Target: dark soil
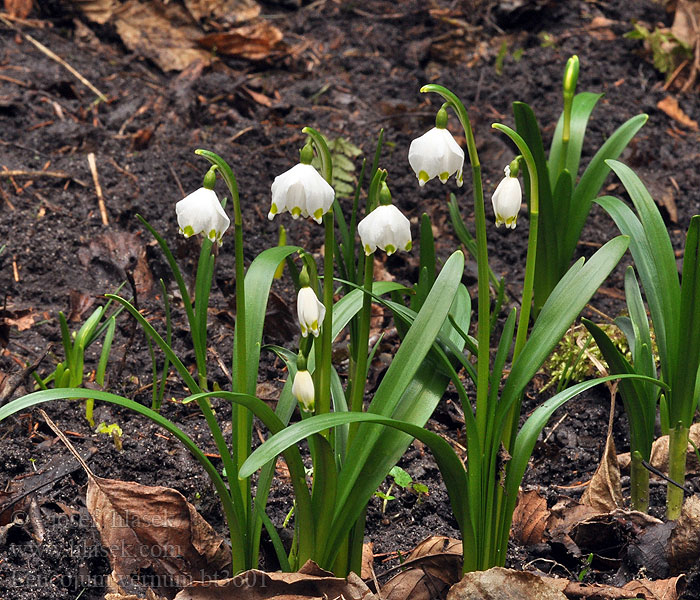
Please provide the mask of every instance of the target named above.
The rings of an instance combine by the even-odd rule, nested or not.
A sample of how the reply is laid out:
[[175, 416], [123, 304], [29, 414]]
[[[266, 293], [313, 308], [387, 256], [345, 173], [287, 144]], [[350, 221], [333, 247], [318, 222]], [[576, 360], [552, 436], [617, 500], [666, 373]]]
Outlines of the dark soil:
[[[11, 328], [0, 358], [0, 377], [15, 375], [49, 351], [37, 371], [47, 375], [61, 356], [58, 311], [85, 319], [92, 309], [76, 308], [76, 300], [99, 303], [126, 280], [150, 319], [161, 326], [165, 320], [154, 281], [161, 277], [171, 283], [168, 267], [135, 215], [142, 214], [168, 239], [189, 273], [196, 267], [196, 242], [178, 236], [173, 203], [200, 185], [206, 165], [192, 153], [195, 148], [210, 148], [231, 162], [241, 190], [248, 262], [277, 240], [278, 223], [266, 220], [271, 180], [296, 162], [305, 124], [329, 136], [350, 139], [371, 158], [379, 128], [384, 126], [386, 147], [380, 164], [388, 170], [393, 197], [415, 226], [426, 211], [437, 228], [437, 255], [445, 259], [456, 247], [445, 200], [453, 185], [419, 188], [405, 158], [410, 140], [431, 126], [437, 100], [419, 95], [420, 85], [433, 80], [449, 87], [465, 101], [475, 128], [488, 198], [513, 152], [490, 127], [493, 120], [512, 125], [511, 101], [528, 101], [550, 134], [559, 115], [561, 75], [566, 59], [575, 52], [581, 59], [579, 89], [607, 94], [590, 121], [583, 164], [614, 129], [630, 117], [645, 111], [651, 117], [622, 158], [636, 170], [656, 198], [671, 197], [677, 206], [677, 220], [667, 222], [679, 249], [691, 216], [700, 212], [699, 135], [678, 125], [655, 106], [666, 94], [663, 76], [642, 56], [640, 42], [622, 38], [635, 18], [651, 23], [670, 20], [659, 4], [648, 0], [618, 2], [533, 2], [513, 13], [494, 3], [475, 3], [479, 9], [439, 0], [431, 10], [420, 0], [352, 4], [328, 0], [293, 9], [283, 2], [263, 2], [263, 11], [292, 43], [309, 42], [279, 59], [257, 62], [223, 57], [198, 74], [164, 74], [152, 63], [127, 51], [111, 26], [95, 26], [57, 2], [42, 3], [23, 30], [53, 50], [105, 93], [110, 101], [94, 104], [94, 95], [63, 68], [8, 27], [2, 26], [0, 73], [0, 168], [25, 171], [63, 171], [69, 177], [17, 176], [0, 181], [0, 269], [0, 290], [13, 319], [30, 310], [35, 319], [29, 329]], [[0, 599], [90, 600], [103, 597], [110, 563], [84, 505], [86, 476], [35, 411], [6, 420], [0, 427], [0, 483], [7, 496], [34, 488], [47, 534], [39, 544], [30, 525], [11, 528], [0, 544]], [[99, 476], [177, 488], [219, 530], [224, 522], [206, 474], [184, 449], [146, 420], [112, 406], [97, 405], [95, 422], [119, 423], [124, 432], [123, 451], [118, 453], [108, 436], [95, 434], [73, 403], [56, 403], [45, 407]], [[543, 487], [552, 503], [559, 494], [577, 495], [598, 464], [607, 429], [609, 399], [603, 391], [590, 393], [557, 412], [535, 453], [525, 484]], [[401, 491], [383, 515], [379, 498], [369, 507], [367, 537], [374, 545], [377, 573], [397, 564], [396, 557], [430, 535], [459, 536], [446, 493], [429, 453], [414, 445], [399, 464], [431, 491], [425, 500]], [[150, 405], [150, 360], [144, 337], [127, 317], [120, 318], [108, 373], [110, 390]], [[227, 235], [217, 263], [209, 341], [226, 364], [231, 349], [235, 283], [232, 245]], [[489, 252], [495, 269], [516, 291], [521, 283], [526, 245], [526, 216], [514, 233], [495, 228], [489, 206]], [[163, 411], [209, 452], [216, 452], [195, 407], [166, 401]], [[580, 566], [549, 548], [530, 549], [512, 546], [510, 566], [562, 564], [576, 575]], [[291, 289], [280, 283], [274, 325], [267, 340], [294, 348], [293, 316], [285, 305]], [[594, 208], [579, 249], [584, 257], [618, 233], [610, 219]], [[623, 260], [592, 305], [612, 317], [621, 312]], [[462, 429], [449, 392], [428, 426], [458, 441]], [[319, 227], [283, 219], [291, 242], [318, 254], [322, 245]], [[417, 280], [417, 254], [392, 256], [383, 266], [400, 280]], [[279, 527], [292, 504], [283, 479], [274, 485], [269, 515]], [[285, 375], [279, 362], [266, 355], [258, 379], [272, 397]], [[94, 152], [110, 224], [102, 226], [87, 156]], [[194, 363], [180, 311], [176, 309], [175, 344], [188, 365]], [[518, 62], [508, 53], [499, 75], [495, 60], [503, 40], [525, 51]], [[614, 439], [620, 452], [628, 449], [625, 418], [618, 406]], [[679, 95], [680, 107], [695, 121], [700, 117], [700, 98]], [[615, 581], [616, 567], [595, 565], [588, 581]], [[19, 503], [0, 515], [0, 528], [28, 508]], [[228, 378], [211, 357], [210, 378], [225, 388]], [[468, 176], [458, 196], [462, 207], [470, 207], [471, 183]], [[173, 378], [165, 397], [183, 398], [186, 390]], [[475, 266], [468, 264], [465, 281], [475, 293]], [[533, 387], [525, 413], [542, 401]], [[611, 178], [606, 192], [621, 195], [622, 187]], [[657, 489], [655, 511], [663, 504], [663, 489]], [[27, 380], [13, 396], [32, 390]], [[276, 568], [271, 553], [264, 567]], [[216, 408], [225, 421], [227, 407]], [[43, 474], [50, 464], [60, 470]], [[376, 362], [373, 377], [384, 367]]]

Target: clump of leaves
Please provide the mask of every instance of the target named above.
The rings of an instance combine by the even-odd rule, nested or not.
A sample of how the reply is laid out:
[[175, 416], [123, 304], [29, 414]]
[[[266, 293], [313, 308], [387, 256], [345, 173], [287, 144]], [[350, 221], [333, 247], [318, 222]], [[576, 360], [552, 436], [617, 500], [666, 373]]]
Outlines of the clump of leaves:
[[[333, 173], [332, 184], [338, 197], [343, 198], [350, 197], [354, 194], [356, 179], [354, 174], [355, 166], [353, 160], [362, 154], [362, 150], [358, 147], [342, 137], [327, 142], [331, 154], [333, 165]], [[316, 155], [311, 163], [317, 168], [320, 168], [320, 158]]]
[[[581, 325], [577, 325], [570, 328], [564, 336], [555, 350], [544, 364], [543, 369], [550, 377], [541, 392], [555, 385], [558, 392], [572, 384], [580, 382], [591, 377], [598, 375], [605, 362], [597, 345], [588, 331]], [[605, 324], [600, 326], [629, 361], [632, 359], [629, 347], [622, 331], [615, 324]]]
[[643, 40], [647, 49], [651, 52], [653, 63], [656, 69], [670, 77], [678, 66], [684, 61], [693, 59], [692, 47], [675, 36], [670, 29], [657, 27], [652, 31], [637, 21], [634, 25], [634, 29], [623, 36], [629, 39], [638, 39]]

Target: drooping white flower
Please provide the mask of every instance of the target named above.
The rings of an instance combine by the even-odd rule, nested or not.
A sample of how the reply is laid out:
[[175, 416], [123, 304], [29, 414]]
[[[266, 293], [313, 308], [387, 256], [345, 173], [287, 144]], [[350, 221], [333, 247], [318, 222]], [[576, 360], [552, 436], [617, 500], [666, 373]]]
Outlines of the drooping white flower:
[[357, 228], [365, 252], [368, 256], [378, 248], [386, 251], [389, 256], [398, 250], [411, 250], [412, 244], [409, 220], [391, 203], [390, 205], [380, 205], [371, 212], [359, 223]]
[[298, 370], [295, 376], [292, 387], [292, 392], [294, 396], [304, 409], [309, 412], [314, 410], [315, 400], [315, 391], [312, 377], [308, 371], [309, 370]]
[[410, 145], [408, 157], [410, 165], [418, 178], [420, 186], [437, 176], [444, 185], [452, 174], [456, 174], [457, 185], [461, 187], [463, 183], [464, 152], [447, 129], [438, 127], [434, 127], [419, 138], [413, 140]]
[[201, 233], [205, 235], [208, 239], [221, 245], [223, 235], [230, 225], [230, 221], [220, 203], [214, 190], [202, 187], [187, 196], [175, 204], [179, 230], [187, 238]]
[[500, 182], [493, 194], [492, 199], [493, 208], [496, 219], [495, 223], [497, 227], [504, 223], [507, 228], [515, 229], [517, 218], [522, 202], [522, 191], [518, 178], [510, 175], [510, 166], [506, 166], [504, 170], [505, 175], [504, 179]]
[[317, 223], [321, 224], [323, 214], [329, 211], [333, 203], [335, 193], [333, 188], [318, 172], [311, 164], [300, 163], [284, 173], [276, 177], [271, 186], [272, 201], [268, 217], [271, 221], [275, 215], [288, 210], [296, 220], [300, 216], [313, 218]]
[[307, 338], [309, 330], [314, 337], [318, 337], [320, 330], [320, 324], [324, 319], [326, 310], [324, 305], [318, 299], [313, 289], [309, 286], [305, 286], [300, 288], [297, 299], [297, 312], [302, 336]]

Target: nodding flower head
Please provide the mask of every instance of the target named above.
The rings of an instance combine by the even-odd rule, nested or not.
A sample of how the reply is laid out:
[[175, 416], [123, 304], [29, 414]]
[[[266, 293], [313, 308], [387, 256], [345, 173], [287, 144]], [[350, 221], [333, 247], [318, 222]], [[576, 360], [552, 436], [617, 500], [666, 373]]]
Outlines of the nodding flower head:
[[314, 410], [315, 398], [315, 392], [313, 380], [308, 370], [304, 369], [302, 370], [298, 370], [295, 376], [292, 387], [292, 393], [305, 411], [310, 412]]
[[187, 238], [202, 233], [211, 241], [221, 245], [223, 235], [230, 225], [230, 221], [222, 207], [214, 190], [203, 186], [175, 204], [179, 230]]
[[302, 336], [307, 338], [309, 331], [314, 337], [318, 337], [320, 330], [320, 326], [325, 316], [326, 310], [324, 305], [318, 299], [313, 289], [309, 286], [305, 286], [300, 288], [297, 299], [297, 312]]
[[311, 217], [318, 223], [322, 223], [322, 216], [330, 210], [334, 200], [335, 192], [333, 188], [318, 172], [311, 164], [300, 163], [284, 173], [276, 177], [271, 187], [272, 201], [268, 217], [271, 221], [276, 214], [288, 211], [295, 220], [300, 216], [305, 217]]
[[457, 185], [461, 187], [463, 183], [463, 175], [464, 153], [450, 132], [446, 129], [447, 115], [445, 109], [441, 107], [436, 117], [436, 126], [420, 137], [412, 141], [408, 153], [409, 162], [417, 177], [421, 186], [437, 176], [444, 184], [452, 174], [456, 174]]
[[364, 251], [368, 256], [378, 248], [386, 251], [389, 256], [399, 250], [411, 250], [412, 242], [409, 221], [395, 205], [380, 205], [367, 215], [358, 225], [358, 231]]
[[505, 174], [504, 178], [499, 184], [493, 194], [492, 199], [493, 208], [496, 219], [495, 223], [497, 227], [504, 223], [507, 228], [513, 229], [516, 227], [516, 223], [522, 200], [522, 192], [520, 184], [517, 177], [511, 176], [510, 166], [506, 166], [504, 170]]

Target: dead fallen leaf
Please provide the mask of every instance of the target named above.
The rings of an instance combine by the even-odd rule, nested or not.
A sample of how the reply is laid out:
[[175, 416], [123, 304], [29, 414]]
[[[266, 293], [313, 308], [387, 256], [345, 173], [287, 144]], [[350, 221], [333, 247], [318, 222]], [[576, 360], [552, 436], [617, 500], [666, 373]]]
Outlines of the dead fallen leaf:
[[95, 300], [94, 296], [80, 292], [76, 290], [71, 290], [69, 300], [69, 311], [67, 319], [70, 322], [82, 322], [84, 314], [93, 306]]
[[374, 561], [373, 544], [372, 542], [363, 543], [361, 563], [361, 568], [360, 577], [364, 580], [368, 580], [374, 576], [374, 570], [373, 565]]
[[570, 535], [573, 527], [580, 522], [588, 518], [599, 514], [594, 509], [569, 498], [563, 498], [550, 509], [550, 514], [546, 528], [548, 537], [553, 544], [561, 544], [566, 550], [570, 554], [574, 557], [580, 557], [582, 553]]
[[181, 494], [175, 490], [159, 486], [149, 486], [96, 477], [65, 436], [42, 410], [41, 412], [45, 420], [82, 466], [88, 476], [86, 506], [100, 534], [103, 546], [109, 551], [115, 579], [126, 578], [140, 569], [151, 568], [157, 574], [166, 578], [171, 586], [188, 585], [192, 580], [214, 575], [230, 566], [230, 550], [224, 541]]
[[514, 538], [522, 544], [526, 546], [539, 544], [543, 542], [544, 534], [550, 513], [547, 507], [547, 500], [536, 490], [520, 491], [517, 505], [513, 513], [512, 530]]
[[71, 0], [71, 3], [79, 9], [89, 20], [99, 24], [104, 24], [109, 21], [118, 5], [115, 0]]
[[250, 570], [230, 579], [207, 582], [194, 582], [175, 596], [175, 600], [248, 600], [266, 600], [272, 598], [283, 600], [316, 600], [336, 598], [343, 598], [347, 600], [379, 600], [355, 573], [350, 573], [347, 579], [337, 578], [330, 573], [321, 569], [309, 560], [298, 573], [268, 573], [257, 570]]
[[[26, 331], [32, 327], [37, 316], [33, 313], [31, 309], [21, 309], [17, 310], [0, 310], [0, 323], [3, 322], [9, 327], [15, 327], [19, 331]], [[3, 346], [8, 345], [2, 338]]]
[[13, 18], [26, 19], [32, 10], [33, 0], [4, 0], [5, 11]]
[[677, 99], [671, 96], [668, 96], [657, 103], [657, 107], [670, 117], [683, 126], [695, 131], [699, 131], [698, 123], [687, 115], [680, 107]]
[[700, 4], [695, 0], [678, 0], [671, 29], [671, 33], [678, 39], [692, 48], [700, 34]]
[[184, 4], [194, 19], [198, 21], [208, 18], [215, 18], [224, 20], [233, 23], [239, 23], [251, 20], [259, 15], [261, 10], [259, 4], [253, 0], [184, 0]]
[[676, 524], [671, 521], [650, 525], [630, 543], [626, 551], [625, 562], [630, 568], [644, 569], [645, 576], [655, 579], [663, 579], [669, 576], [670, 571], [666, 549], [668, 544], [669, 537]]
[[627, 590], [637, 596], [641, 593], [649, 600], [676, 600], [685, 587], [684, 576], [680, 575], [670, 579], [664, 579], [652, 581], [650, 580], [633, 580], [624, 585], [622, 589]]
[[127, 48], [152, 60], [164, 71], [181, 71], [197, 60], [210, 61], [210, 53], [196, 46], [195, 40], [202, 34], [182, 5], [171, 1], [166, 5], [156, 2], [141, 3], [136, 0], [129, 0], [114, 13], [114, 25]]
[[666, 187], [660, 196], [656, 197], [656, 200], [658, 204], [666, 209], [668, 213], [670, 221], [675, 224], [678, 224], [678, 211], [674, 195], [674, 187]]
[[683, 505], [681, 515], [677, 521], [676, 526], [670, 535], [668, 547], [669, 563], [673, 572], [678, 573], [685, 571], [697, 563], [700, 556], [700, 537], [698, 533], [700, 529], [700, 497], [696, 496], [688, 497]]
[[425, 539], [421, 542], [408, 554], [407, 558], [401, 565], [402, 571], [390, 579], [381, 589], [381, 597], [385, 600], [430, 600], [443, 597], [445, 591], [460, 580], [462, 563], [462, 541], [442, 536], [436, 536]]
[[142, 296], [147, 295], [153, 290], [154, 281], [147, 261], [145, 245], [138, 234], [121, 231], [113, 231], [91, 239], [88, 247], [79, 249], [78, 254], [79, 259], [85, 267], [93, 266], [104, 269], [107, 273], [116, 270], [120, 281], [127, 278], [127, 273], [132, 273], [137, 295]]
[[226, 32], [208, 34], [197, 39], [197, 43], [202, 47], [218, 54], [238, 56], [252, 60], [261, 60], [266, 58], [275, 51], [281, 50], [282, 32], [267, 21], [262, 20], [255, 23], [232, 29]]
[[623, 505], [623, 499], [620, 478], [620, 473], [611, 429], [609, 429], [605, 447], [600, 463], [593, 476], [581, 499], [582, 504], [587, 505], [600, 512], [609, 512]]
[[485, 571], [467, 573], [460, 582], [452, 587], [447, 596], [447, 600], [567, 600], [562, 590], [562, 584], [566, 585], [567, 581], [541, 577], [531, 573], [507, 569], [500, 567], [495, 567]]
[[[669, 435], [659, 437], [659, 438], [653, 442], [650, 460], [650, 464], [657, 469], [664, 473], [668, 472]], [[693, 446], [689, 442], [687, 450], [687, 459], [686, 474], [695, 474], [700, 472], [700, 467]], [[694, 423], [689, 430], [689, 438], [696, 446], [700, 446], [700, 423]], [[629, 453], [619, 455], [618, 460], [621, 468], [629, 469], [630, 460]]]

